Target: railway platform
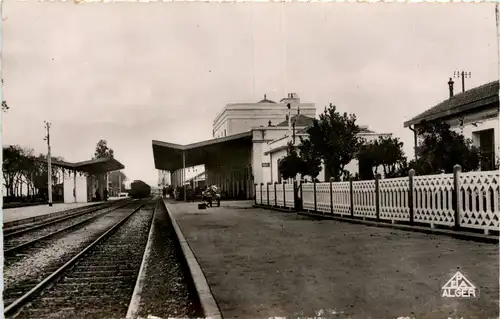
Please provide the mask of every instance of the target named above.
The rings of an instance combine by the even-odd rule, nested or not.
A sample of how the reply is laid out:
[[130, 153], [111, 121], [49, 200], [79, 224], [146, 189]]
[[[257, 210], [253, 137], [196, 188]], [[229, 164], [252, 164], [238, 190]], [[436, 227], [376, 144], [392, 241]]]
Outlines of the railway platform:
[[21, 207], [3, 209], [3, 223], [4, 227], [14, 226], [16, 225], [33, 222], [36, 219], [42, 219], [50, 217], [53, 214], [60, 213], [64, 211], [90, 206], [96, 205], [104, 203], [104, 200], [99, 202], [73, 203], [55, 203], [51, 208], [47, 205], [41, 205]]
[[[196, 258], [224, 318], [308, 317], [363, 318], [401, 317], [416, 318], [499, 318], [498, 245], [457, 239], [446, 236], [383, 228], [325, 220], [314, 220], [289, 212], [279, 212], [233, 204], [199, 210], [196, 203], [181, 203], [165, 200], [167, 209], [178, 225]], [[476, 298], [457, 298], [443, 297], [443, 289], [458, 271], [475, 286]]]

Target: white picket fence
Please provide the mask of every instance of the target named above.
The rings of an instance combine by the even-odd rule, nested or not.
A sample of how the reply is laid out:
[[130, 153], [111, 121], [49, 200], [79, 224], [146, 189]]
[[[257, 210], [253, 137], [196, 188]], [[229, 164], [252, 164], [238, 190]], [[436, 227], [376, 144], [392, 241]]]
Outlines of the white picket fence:
[[[462, 173], [458, 171], [454, 174], [429, 175], [365, 181], [325, 183], [302, 183], [301, 190], [298, 194], [302, 199], [302, 209], [308, 211], [315, 211], [319, 213], [382, 220], [394, 222], [413, 222], [433, 227], [440, 225], [483, 230], [487, 234], [492, 230], [499, 231], [500, 207], [500, 171], [490, 171]], [[256, 204], [268, 205], [267, 189], [269, 186], [269, 206], [294, 208], [294, 184], [256, 185]]]
[[256, 204], [274, 206], [284, 208], [288, 208], [292, 209], [295, 208], [294, 189], [294, 185], [292, 184], [282, 183], [284, 184], [267, 184], [255, 185], [255, 200]]

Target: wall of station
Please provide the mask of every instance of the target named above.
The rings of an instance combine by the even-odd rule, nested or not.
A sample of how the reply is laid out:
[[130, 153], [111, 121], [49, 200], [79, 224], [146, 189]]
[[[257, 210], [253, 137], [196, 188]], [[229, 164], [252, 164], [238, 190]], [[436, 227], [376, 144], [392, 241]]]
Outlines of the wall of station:
[[[74, 193], [75, 177], [73, 172], [67, 171], [64, 174], [63, 189], [64, 203], [74, 203], [75, 201]], [[80, 175], [78, 172], [76, 175], [76, 202], [80, 203], [88, 201], [87, 194], [87, 179], [86, 175]]]

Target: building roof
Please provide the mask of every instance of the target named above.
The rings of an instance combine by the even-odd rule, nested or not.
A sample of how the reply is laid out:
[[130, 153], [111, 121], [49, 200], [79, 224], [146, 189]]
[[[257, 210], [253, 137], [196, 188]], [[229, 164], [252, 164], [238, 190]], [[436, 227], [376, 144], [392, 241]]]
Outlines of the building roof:
[[115, 159], [111, 158], [104, 157], [102, 158], [98, 158], [86, 161], [79, 162], [75, 163], [71, 163], [63, 161], [53, 160], [51, 162], [52, 165], [64, 168], [66, 169], [75, 170], [91, 174], [99, 174], [117, 170], [124, 169], [124, 165]]
[[438, 104], [404, 123], [404, 127], [419, 123], [426, 120], [432, 120], [460, 113], [495, 103], [498, 103], [499, 99], [498, 97], [499, 93], [499, 81], [494, 81], [466, 91], [458, 94]]
[[185, 145], [176, 144], [154, 140], [152, 142], [154, 160], [156, 169], [171, 171], [181, 168], [194, 166], [204, 164], [213, 157], [222, 156], [227, 152], [237, 150], [238, 148], [251, 149], [253, 132], [251, 131], [241, 133], [228, 136]]
[[272, 103], [276, 104], [277, 103], [271, 100], [268, 100], [266, 94], [264, 94], [264, 99], [258, 102], [259, 103]]
[[[293, 116], [292, 117], [292, 124], [295, 119], [295, 126], [298, 127], [305, 127], [310, 126], [313, 122], [314, 119], [310, 117], [305, 116], [301, 114]], [[280, 127], [287, 126], [288, 126], [288, 121], [286, 120], [282, 122], [276, 125]]]

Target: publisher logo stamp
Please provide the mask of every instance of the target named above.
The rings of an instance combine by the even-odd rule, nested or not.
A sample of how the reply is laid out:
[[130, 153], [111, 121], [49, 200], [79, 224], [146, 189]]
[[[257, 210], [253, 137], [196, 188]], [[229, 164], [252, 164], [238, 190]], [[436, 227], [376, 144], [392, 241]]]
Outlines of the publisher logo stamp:
[[442, 297], [453, 298], [476, 298], [477, 289], [461, 272], [457, 271], [454, 276], [450, 279], [448, 281], [442, 288], [443, 294], [442, 292]]

